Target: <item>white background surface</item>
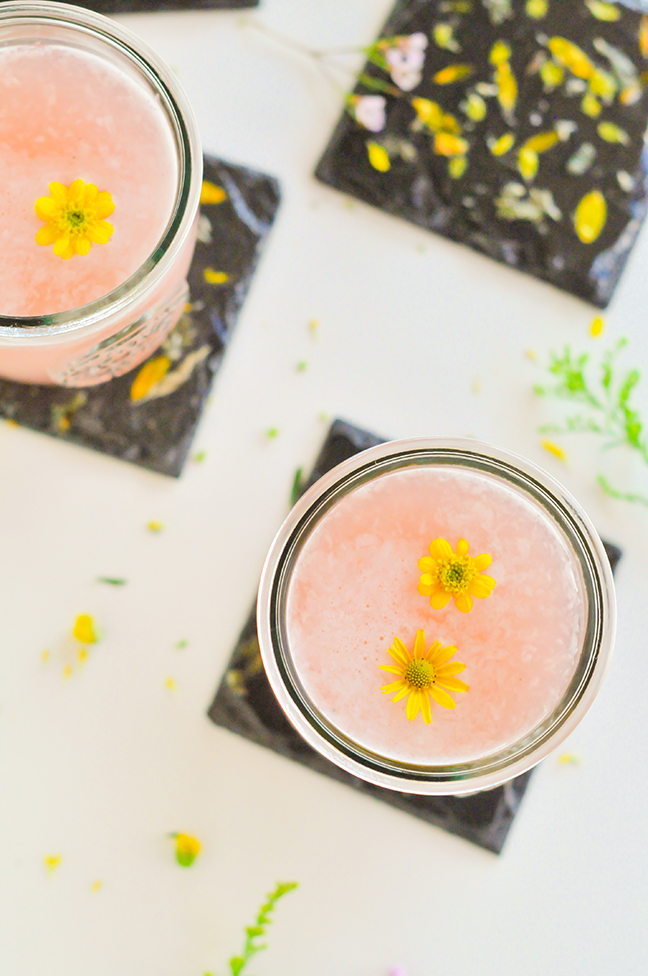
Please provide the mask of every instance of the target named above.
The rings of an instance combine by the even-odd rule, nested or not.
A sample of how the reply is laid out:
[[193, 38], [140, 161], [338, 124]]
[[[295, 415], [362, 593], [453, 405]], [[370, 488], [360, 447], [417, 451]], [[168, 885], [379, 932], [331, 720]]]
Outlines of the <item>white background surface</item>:
[[[593, 480], [599, 469], [638, 489], [642, 471], [622, 454], [602, 462], [594, 441], [562, 439], [571, 460], [567, 468], [542, 450], [536, 429], [551, 413], [530, 391], [542, 372], [523, 353], [532, 348], [541, 356], [565, 343], [599, 352], [622, 334], [632, 341], [625, 361], [647, 370], [648, 237], [641, 236], [598, 341], [588, 337], [593, 311], [581, 302], [320, 186], [310, 176], [341, 109], [341, 99], [310, 63], [243, 25], [255, 18], [315, 46], [367, 44], [391, 6], [387, 0], [268, 0], [258, 14], [200, 12], [122, 17], [175, 68], [194, 106], [207, 150], [279, 176], [283, 206], [196, 439], [207, 460], [189, 465], [179, 483], [18, 428], [0, 425], [0, 974], [7, 976], [222, 976], [262, 896], [279, 879], [298, 879], [302, 887], [280, 905], [267, 952], [250, 969], [257, 976], [384, 976], [398, 963], [412, 976], [632, 976], [646, 971], [642, 932], [648, 920], [646, 740], [648, 513], [603, 498]], [[600, 698], [566, 747], [583, 761], [566, 767], [551, 756], [536, 772], [501, 859], [303, 769], [208, 723], [205, 713], [253, 599], [264, 555], [285, 512], [294, 472], [314, 459], [326, 431], [320, 414], [337, 415], [391, 437], [424, 434], [474, 435], [526, 455], [563, 480], [591, 514], [602, 534], [626, 550], [618, 575], [620, 623], [616, 656]], [[82, 671], [65, 681], [71, 623], [80, 612], [93, 613], [107, 633]], [[190, 871], [176, 866], [167, 831], [197, 834], [205, 849]], [[115, 590], [94, 582], [98, 575], [125, 576], [129, 585]], [[49, 877], [42, 862], [47, 854], [62, 854], [62, 865]], [[151, 518], [165, 523], [157, 537], [144, 528]], [[311, 318], [320, 321], [317, 339], [307, 329]], [[271, 442], [263, 432], [275, 425], [281, 433]], [[646, 386], [638, 398], [648, 414]]]

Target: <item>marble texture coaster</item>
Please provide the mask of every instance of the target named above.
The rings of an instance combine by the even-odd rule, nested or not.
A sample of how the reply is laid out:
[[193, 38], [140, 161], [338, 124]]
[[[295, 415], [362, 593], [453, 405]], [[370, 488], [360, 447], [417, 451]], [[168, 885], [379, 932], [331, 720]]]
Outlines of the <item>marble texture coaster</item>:
[[165, 356], [170, 363], [165, 374], [152, 386], [140, 382], [135, 400], [133, 383], [146, 363], [126, 374], [94, 387], [76, 388], [30, 385], [0, 379], [0, 416], [43, 433], [102, 452], [170, 476], [181, 475], [202, 410], [231, 335], [279, 204], [279, 185], [274, 178], [206, 156], [203, 195], [196, 250], [189, 273], [189, 300], [182, 318], [158, 350], [146, 362]]
[[[368, 784], [344, 771], [312, 749], [291, 725], [278, 704], [264, 671], [258, 645], [254, 608], [235, 648], [208, 714], [215, 723], [308, 767], [461, 837], [495, 853], [500, 853], [527, 786], [531, 772], [526, 773], [498, 788], [466, 797], [429, 797], [399, 793]], [[383, 439], [337, 419], [332, 425], [306, 488], [331, 468], [359, 452], [380, 443]], [[614, 569], [622, 553], [616, 546], [605, 545]]]
[[367, 49], [368, 60], [315, 174], [320, 180], [351, 195], [537, 277], [601, 307], [608, 305], [647, 212], [645, 134], [648, 123], [648, 22], [636, 8], [587, 0], [399, 0], [377, 41]]
[[135, 12], [155, 12], [159, 11], [205, 9], [238, 9], [258, 6], [259, 0], [82, 0], [78, 0], [77, 5], [86, 7], [103, 14], [115, 14]]

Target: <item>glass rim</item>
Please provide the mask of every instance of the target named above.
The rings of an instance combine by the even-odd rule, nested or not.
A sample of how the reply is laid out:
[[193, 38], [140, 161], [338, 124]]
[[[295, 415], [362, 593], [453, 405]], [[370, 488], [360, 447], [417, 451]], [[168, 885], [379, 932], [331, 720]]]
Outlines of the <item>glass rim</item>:
[[[321, 477], [296, 503], [274, 539], [263, 568], [257, 603], [257, 627], [261, 654], [268, 679], [281, 706], [291, 723], [313, 748], [347, 772], [379, 787], [424, 795], [461, 795], [493, 788], [529, 770], [553, 750], [573, 731], [593, 702], [607, 670], [614, 641], [616, 618], [616, 603], [611, 566], [602, 543], [591, 521], [571, 494], [546, 471], [518, 455], [468, 438], [424, 437], [387, 442], [357, 454]], [[576, 670], [569, 687], [552, 713], [516, 742], [506, 748], [470, 762], [435, 765], [405, 763], [373, 752], [349, 738], [320, 713], [301, 685], [291, 661], [284, 630], [286, 596], [292, 569], [301, 544], [332, 505], [359, 485], [389, 471], [418, 463], [451, 463], [498, 475], [541, 502], [567, 537], [581, 564], [587, 596], [587, 626]]]
[[132, 275], [115, 288], [91, 302], [73, 309], [39, 316], [13, 316], [0, 314], [0, 339], [28, 342], [30, 337], [42, 339], [99, 327], [106, 321], [141, 299], [161, 278], [175, 259], [190, 232], [199, 201], [202, 178], [202, 154], [197, 124], [186, 95], [172, 71], [156, 53], [133, 32], [103, 15], [71, 4], [37, 0], [7, 0], [0, 3], [0, 30], [9, 23], [16, 26], [33, 24], [65, 28], [100, 41], [126, 59], [148, 83], [154, 93], [158, 95], [172, 130], [179, 158], [177, 189], [173, 210], [163, 234], [148, 257]]

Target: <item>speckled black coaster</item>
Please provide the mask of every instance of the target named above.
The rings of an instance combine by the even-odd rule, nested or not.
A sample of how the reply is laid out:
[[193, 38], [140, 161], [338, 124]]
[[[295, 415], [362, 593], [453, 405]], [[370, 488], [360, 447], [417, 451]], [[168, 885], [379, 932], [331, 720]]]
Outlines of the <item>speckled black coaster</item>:
[[36, 430], [125, 460], [166, 475], [179, 476], [186, 460], [198, 421], [235, 324], [280, 201], [277, 181], [265, 175], [206, 156], [204, 177], [211, 185], [211, 202], [202, 204], [195, 255], [189, 273], [189, 303], [178, 324], [147, 362], [165, 357], [169, 367], [157, 383], [140, 385], [137, 400], [132, 398], [133, 384], [142, 369], [142, 363], [125, 375], [98, 386], [77, 389], [23, 384], [0, 379], [0, 416]]
[[[498, 788], [466, 797], [429, 797], [399, 793], [369, 784], [347, 773], [312, 749], [287, 720], [274, 695], [263, 668], [258, 643], [254, 608], [239, 639], [208, 714], [215, 723], [328, 776], [496, 853], [500, 853], [526, 788], [531, 772], [524, 774]], [[337, 419], [333, 424], [304, 491], [331, 468], [363, 450], [380, 443], [383, 439]], [[621, 556], [619, 547], [604, 543], [614, 570]]]
[[640, 11], [621, 5], [584, 0], [399, 0], [379, 40], [369, 48], [369, 59], [316, 172], [320, 180], [351, 195], [551, 283], [603, 308], [610, 300], [647, 211], [644, 136], [648, 122], [648, 32]]
[[258, 6], [259, 0], [82, 0], [75, 0], [76, 5], [84, 6], [103, 14], [115, 14], [135, 12], [150, 12], [178, 10], [209, 9], [238, 9]]

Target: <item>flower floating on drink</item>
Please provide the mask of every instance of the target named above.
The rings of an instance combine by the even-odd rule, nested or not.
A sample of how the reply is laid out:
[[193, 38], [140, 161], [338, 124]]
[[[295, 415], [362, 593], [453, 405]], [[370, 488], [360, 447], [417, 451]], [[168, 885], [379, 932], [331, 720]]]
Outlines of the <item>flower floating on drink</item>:
[[35, 211], [39, 218], [47, 223], [36, 233], [36, 243], [44, 246], [53, 245], [54, 254], [64, 259], [70, 259], [74, 254], [87, 255], [93, 244], [106, 244], [114, 232], [114, 227], [105, 220], [116, 209], [111, 196], [107, 191], [100, 192], [96, 185], [76, 179], [67, 187], [57, 181], [49, 184], [50, 195], [37, 198], [35, 205]]
[[430, 604], [433, 609], [443, 609], [454, 598], [457, 609], [464, 613], [469, 613], [473, 605], [473, 597], [484, 599], [490, 596], [496, 584], [493, 578], [482, 573], [490, 566], [492, 559], [489, 554], [482, 554], [475, 557], [468, 556], [469, 544], [465, 539], [459, 539], [455, 552], [445, 539], [436, 538], [431, 542], [429, 548], [430, 555], [419, 559], [418, 566], [422, 571], [418, 588], [421, 595], [430, 597]]
[[437, 639], [425, 653], [425, 632], [419, 628], [416, 635], [413, 656], [399, 638], [395, 636], [393, 646], [387, 650], [397, 665], [380, 665], [380, 669], [399, 675], [399, 680], [380, 688], [384, 695], [396, 692], [392, 701], [396, 702], [408, 695], [406, 712], [408, 720], [413, 721], [420, 711], [426, 724], [432, 724], [430, 698], [446, 709], [454, 709], [457, 705], [447, 691], [468, 692], [469, 686], [455, 676], [465, 670], [465, 664], [458, 662], [448, 663], [457, 652], [455, 645], [444, 646]]

